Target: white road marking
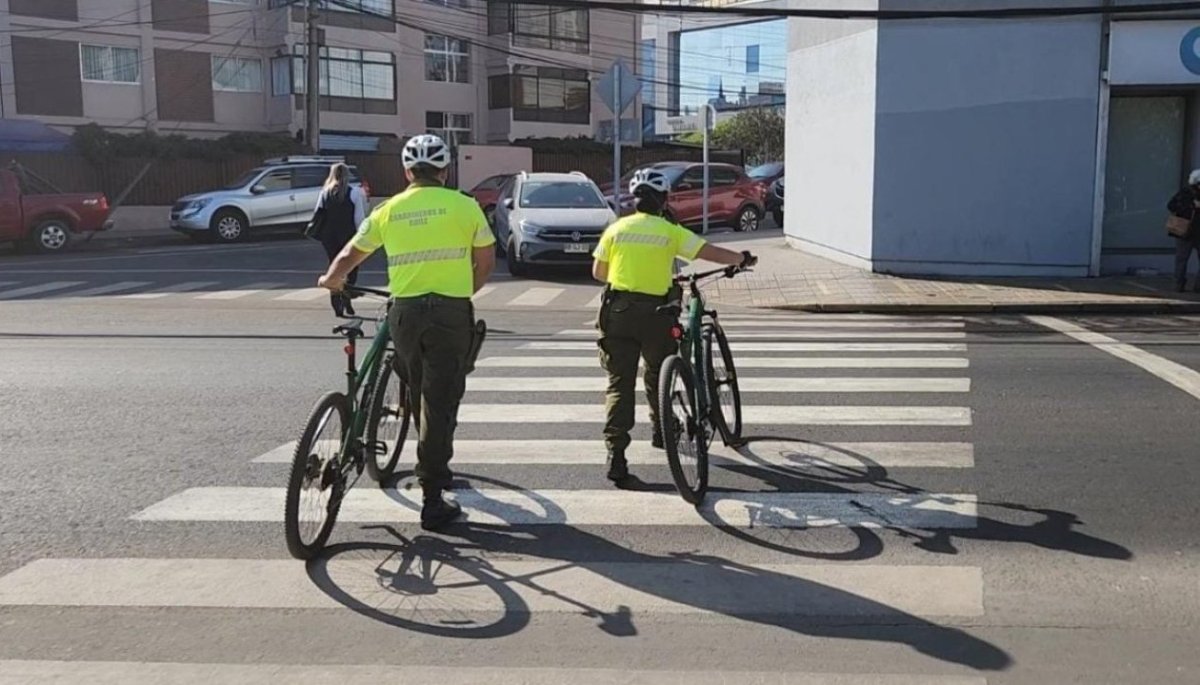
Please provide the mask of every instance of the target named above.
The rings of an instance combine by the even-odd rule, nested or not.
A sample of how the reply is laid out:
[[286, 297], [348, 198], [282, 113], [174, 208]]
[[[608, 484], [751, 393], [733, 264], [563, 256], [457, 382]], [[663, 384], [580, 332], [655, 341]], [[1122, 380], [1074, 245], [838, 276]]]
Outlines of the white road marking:
[[239, 289], [219, 291], [198, 296], [195, 298], [202, 300], [221, 300], [225, 301], [241, 298], [285, 285], [286, 284], [276, 282], [251, 283]]
[[[940, 352], [966, 353], [967, 349], [964, 343], [871, 343], [849, 342], [815, 343], [791, 342], [776, 343], [768, 342], [747, 342], [733, 344], [734, 355], [741, 351], [758, 352]], [[522, 344], [518, 349], [537, 350], [580, 351], [588, 350], [595, 351], [597, 347], [595, 342], [555, 341], [540, 341]]]
[[[745, 423], [749, 425], [812, 425], [971, 426], [971, 410], [965, 407], [939, 406], [821, 406], [766, 405], [748, 404], [743, 410]], [[458, 419], [460, 423], [509, 423], [515, 420], [524, 423], [604, 423], [604, 407], [601, 403], [585, 404], [515, 404], [466, 404], [461, 407]], [[637, 421], [649, 421], [648, 407], [640, 403], [637, 407]]]
[[[830, 340], [847, 339], [910, 340], [914, 339], [943, 340], [957, 340], [966, 338], [966, 333], [961, 331], [934, 331], [926, 332], [904, 331], [865, 331], [853, 330], [833, 332], [821, 331], [740, 332], [732, 329], [726, 333], [728, 338], [733, 344], [743, 340], [762, 339], [791, 340]], [[596, 338], [597, 332], [593, 329], [572, 329], [556, 332], [555, 337], [575, 337]]]
[[274, 301], [311, 301], [326, 298], [330, 295], [330, 291], [324, 288], [316, 287], [295, 290], [291, 292], [272, 298]]
[[496, 290], [497, 286], [493, 285], [484, 285], [473, 295], [472, 300], [477, 301], [488, 296], [488, 295]]
[[853, 329], [862, 328], [872, 329], [877, 328], [884, 329], [897, 328], [901, 329], [916, 328], [963, 328], [966, 324], [961, 321], [915, 321], [901, 320], [897, 321], [829, 320], [812, 321], [807, 319], [787, 320], [776, 320], [728, 318], [721, 316], [719, 322], [728, 329], [746, 327], [809, 328], [822, 328], [826, 329], [849, 328]]
[[[742, 377], [737, 380], [742, 393], [768, 392], [781, 393], [847, 393], [854, 392], [893, 393], [960, 393], [970, 391], [970, 378], [909, 378], [807, 377], [799, 378], [777, 377]], [[489, 377], [467, 376], [467, 390], [477, 392], [602, 392], [607, 386], [607, 380], [601, 373], [584, 377]]]
[[603, 300], [604, 294], [603, 288], [592, 300], [590, 300], [586, 306], [589, 309], [598, 309], [601, 305]]
[[56, 294], [52, 297], [74, 298], [77, 297], [88, 297], [135, 289], [144, 286], [151, 285], [151, 282], [135, 281], [127, 281], [99, 286], [79, 291], [75, 291], [68, 293]]
[[[727, 493], [710, 491], [699, 509], [683, 501], [674, 491], [642, 492], [610, 490], [530, 490], [486, 489], [451, 491], [473, 523], [499, 525], [702, 526], [716, 524], [740, 528], [879, 527], [964, 529], [976, 527], [977, 497], [967, 494], [946, 494], [746, 492]], [[135, 514], [131, 519], [143, 521], [282, 522], [286, 489], [261, 487], [200, 487], [184, 490]], [[357, 486], [347, 494], [337, 518], [341, 522], [376, 522], [419, 523], [422, 496], [419, 489], [382, 490]]]
[[[831, 466], [862, 469], [874, 466], [885, 468], [971, 468], [974, 464], [974, 450], [970, 443], [947, 442], [807, 443], [799, 441], [755, 441], [736, 451], [717, 442], [711, 447], [710, 461], [714, 466], [747, 465], [782, 468], [793, 468]], [[453, 463], [457, 465], [535, 465], [554, 466], [597, 465], [605, 463], [605, 454], [600, 440], [456, 440]], [[644, 442], [634, 442], [626, 451], [627, 460], [634, 465], [665, 465], [664, 452]], [[292, 441], [256, 457], [254, 463], [291, 463], [296, 443]], [[415, 452], [406, 451], [407, 462], [411, 464]]]
[[[724, 560], [648, 557], [646, 561], [566, 563], [557, 559], [529, 560], [488, 559], [486, 572], [472, 571], [474, 563], [429, 559], [431, 577], [421, 584], [437, 588], [429, 595], [406, 595], [381, 582], [381, 574], [421, 577], [422, 562], [408, 566], [400, 554], [366, 551], [320, 563], [318, 571], [342, 592], [368, 605], [414, 617], [427, 612], [461, 614], [513, 612], [491, 586], [496, 581], [520, 598], [523, 611], [540, 614], [579, 613], [579, 603], [615, 610], [619, 606], [631, 607], [635, 614], [707, 614], [774, 616], [978, 616], [982, 614], [982, 576], [979, 567], [821, 564], [742, 564]], [[259, 609], [347, 609], [333, 597], [315, 585], [304, 565], [293, 560], [224, 559], [122, 559], [45, 559], [32, 562], [0, 580], [0, 602], [12, 606], [167, 607]]]
[[1091, 331], [1079, 325], [1053, 317], [1043, 316], [1030, 316], [1026, 319], [1076, 340], [1087, 344], [1137, 366], [1200, 400], [1200, 372], [1105, 335]]
[[508, 302], [508, 306], [542, 306], [547, 305], [564, 292], [565, 288], [537, 287], [531, 287], [520, 295]]
[[2, 291], [0, 291], [0, 300], [12, 299], [60, 290], [87, 284], [85, 281], [55, 281], [36, 285]]
[[156, 299], [166, 297], [173, 294], [192, 292], [205, 288], [219, 285], [219, 282], [205, 281], [207, 282], [185, 282], [168, 285], [158, 289], [146, 292], [119, 296], [129, 299]]
[[96, 661], [10, 661], [0, 661], [0, 685], [60, 685], [64, 683], [86, 683], [90, 685], [284, 685], [343, 685], [350, 683], [394, 682], [405, 683], [454, 683], [458, 685], [669, 685], [727, 685], [732, 682], [759, 685], [988, 685], [985, 678], [965, 676], [862, 674], [839, 674], [756, 671], [683, 671], [612, 669], [466, 667], [462, 666], [233, 664]]
[[[739, 369], [800, 369], [825, 368], [910, 368], [965, 369], [970, 365], [967, 358], [925, 357], [750, 357], [740, 355], [735, 357], [735, 366]], [[597, 356], [496, 356], [479, 360], [476, 366], [480, 368], [591, 368], [600, 369]]]

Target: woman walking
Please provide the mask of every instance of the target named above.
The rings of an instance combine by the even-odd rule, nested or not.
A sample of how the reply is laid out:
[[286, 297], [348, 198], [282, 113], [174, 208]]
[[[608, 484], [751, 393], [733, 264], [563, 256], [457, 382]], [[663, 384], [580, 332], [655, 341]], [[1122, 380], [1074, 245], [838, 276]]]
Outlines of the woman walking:
[[[314, 221], [320, 223], [314, 236], [322, 243], [330, 264], [355, 234], [358, 227], [367, 217], [367, 200], [363, 189], [350, 185], [350, 169], [345, 163], [337, 163], [332, 165], [315, 210]], [[330, 293], [331, 305], [337, 317], [356, 315], [349, 297], [342, 293]], [[347, 277], [348, 284], [356, 284], [359, 268], [354, 268]]]
[[[1200, 261], [1200, 186], [1200, 169], [1191, 171], [1187, 186], [1180, 190], [1169, 202], [1168, 209], [1173, 216], [1188, 220], [1187, 231], [1181, 234], [1171, 233], [1176, 242], [1175, 265], [1175, 287], [1178, 292], [1183, 292], [1186, 286], [1188, 265], [1192, 253], [1196, 252]], [[1193, 285], [1195, 292], [1200, 293], [1200, 274]]]

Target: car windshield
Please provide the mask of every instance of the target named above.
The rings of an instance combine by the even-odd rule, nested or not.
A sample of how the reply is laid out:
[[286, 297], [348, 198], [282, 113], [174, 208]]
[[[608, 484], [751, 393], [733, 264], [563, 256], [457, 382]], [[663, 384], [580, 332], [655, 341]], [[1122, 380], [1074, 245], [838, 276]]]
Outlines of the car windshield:
[[233, 182], [223, 187], [224, 190], [233, 190], [242, 188], [249, 184], [253, 179], [263, 172], [266, 168], [257, 168], [246, 172]]
[[603, 208], [608, 206], [590, 183], [561, 181], [531, 181], [522, 185], [520, 204], [521, 208]]
[[757, 179], [767, 178], [779, 174], [783, 169], [783, 163], [768, 163], [750, 169], [747, 174], [750, 178]]

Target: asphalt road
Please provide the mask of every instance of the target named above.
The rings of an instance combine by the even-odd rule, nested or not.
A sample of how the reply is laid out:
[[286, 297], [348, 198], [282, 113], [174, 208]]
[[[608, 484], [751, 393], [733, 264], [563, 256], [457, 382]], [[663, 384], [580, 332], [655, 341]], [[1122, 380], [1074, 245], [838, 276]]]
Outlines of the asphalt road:
[[[595, 358], [586, 333], [597, 289], [576, 272], [529, 282], [500, 275], [476, 305], [493, 330], [463, 408], [457, 471], [470, 519], [441, 535], [425, 535], [413, 524], [407, 472], [384, 494], [363, 481], [335, 531], [329, 558], [306, 566], [287, 557], [275, 497], [287, 480], [287, 450], [320, 392], [340, 386], [343, 361], [326, 302], [310, 288], [323, 261], [319, 249], [290, 240], [226, 248], [194, 247], [87, 252], [55, 258], [0, 256], [0, 683], [356, 682], [390, 678], [478, 683], [1200, 683], [1200, 626], [1198, 402], [1186, 372], [1169, 381], [1114, 354], [1115, 344], [1088, 345], [1026, 318], [877, 318], [725, 312], [744, 387], [749, 445], [739, 454], [719, 447], [709, 505], [698, 513], [680, 503], [660, 456], [648, 452], [632, 467], [644, 485], [634, 492], [613, 491], [604, 480]], [[1080, 317], [1061, 320], [1110, 337], [1186, 370], [1200, 371], [1197, 318]], [[382, 282], [376, 266], [363, 279]]]

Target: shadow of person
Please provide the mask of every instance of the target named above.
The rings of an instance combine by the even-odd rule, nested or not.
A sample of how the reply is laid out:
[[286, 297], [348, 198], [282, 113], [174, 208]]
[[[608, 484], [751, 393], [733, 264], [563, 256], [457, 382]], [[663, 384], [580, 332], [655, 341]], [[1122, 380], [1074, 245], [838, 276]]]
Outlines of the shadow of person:
[[[471, 613], [483, 592], [489, 593], [491, 615], [502, 615], [483, 626], [413, 618], [419, 610], [407, 596], [400, 617], [371, 605], [371, 598], [355, 597], [356, 590], [339, 582], [332, 572], [335, 557], [356, 546], [331, 549], [324, 562], [309, 562], [310, 576], [319, 587], [342, 604], [396, 626], [446, 636], [484, 638], [507, 634], [524, 627], [532, 602], [559, 602], [599, 621], [598, 628], [612, 635], [635, 635], [637, 604], [620, 601], [628, 594], [646, 605], [645, 613], [695, 611], [726, 616], [816, 637], [902, 643], [934, 659], [982, 670], [1004, 670], [1013, 662], [1002, 649], [956, 628], [938, 625], [907, 610], [837, 587], [837, 575], [861, 576], [846, 571], [864, 567], [831, 568], [823, 583], [802, 575], [814, 573], [814, 566], [789, 573], [786, 567], [756, 567], [715, 556], [682, 553], [663, 556], [636, 551], [571, 525], [564, 511], [546, 496], [492, 479], [472, 476], [471, 480], [521, 495], [521, 502], [475, 490], [470, 493], [471, 510], [486, 518], [539, 522], [533, 525], [506, 526], [465, 520], [448, 528], [444, 534], [464, 540], [464, 544], [422, 542], [423, 548], [400, 544], [412, 557], [432, 556], [430, 568], [449, 564], [470, 577], [442, 584], [420, 585], [425, 612], [431, 595], [474, 592], [463, 603], [447, 598], [451, 616]], [[535, 563], [508, 562], [517, 572], [463, 553], [470, 548], [485, 550], [490, 559], [512, 555], [540, 560]], [[372, 576], [364, 587], [405, 587], [394, 580], [394, 570], [385, 576], [362, 564], [357, 573]], [[927, 583], [928, 591], [915, 593], [937, 606], [951, 606], [940, 601], [947, 589]], [[587, 590], [619, 606], [612, 608], [594, 607], [578, 597]], [[418, 504], [392, 488], [387, 491], [401, 506], [412, 508]], [[981, 588], [965, 589], [979, 601], [966, 614], [981, 612]], [[912, 580], [919, 585], [919, 574], [929, 569], [914, 569]], [[407, 568], [422, 568], [415, 559], [407, 562]], [[524, 611], [524, 620], [513, 616]]]

